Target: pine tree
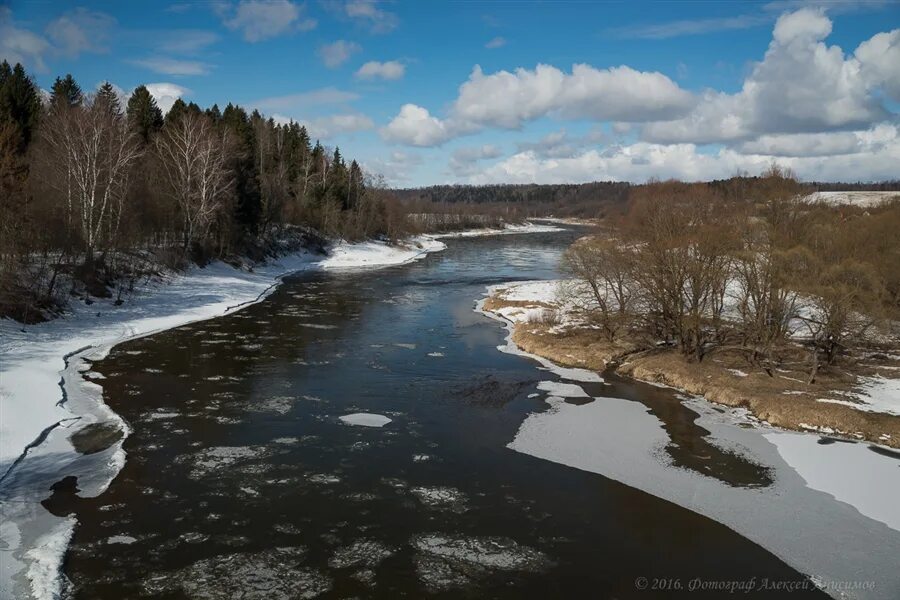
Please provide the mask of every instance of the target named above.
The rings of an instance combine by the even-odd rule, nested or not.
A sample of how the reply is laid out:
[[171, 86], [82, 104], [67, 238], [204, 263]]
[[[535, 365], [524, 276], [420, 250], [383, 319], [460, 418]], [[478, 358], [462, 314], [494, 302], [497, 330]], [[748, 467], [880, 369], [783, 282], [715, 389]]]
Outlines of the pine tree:
[[253, 128], [245, 110], [229, 103], [222, 114], [222, 124], [232, 134], [237, 146], [233, 168], [235, 174], [237, 199], [235, 209], [236, 232], [239, 237], [257, 234], [262, 215], [262, 204], [255, 152], [256, 143]]
[[2, 83], [0, 87], [0, 122], [12, 122], [17, 127], [20, 137], [19, 152], [24, 152], [30, 143], [41, 112], [41, 102], [38, 88], [25, 71], [21, 64], [17, 64], [11, 70], [7, 61], [3, 61], [0, 71], [0, 79]]
[[217, 104], [213, 104], [213, 106], [205, 111], [206, 115], [211, 118], [214, 123], [219, 123], [222, 118], [222, 114]]
[[151, 135], [159, 130], [163, 124], [163, 116], [155, 100], [146, 87], [142, 85], [136, 88], [129, 99], [126, 111], [131, 126], [145, 142], [149, 142]]
[[52, 86], [51, 91], [51, 103], [54, 104], [61, 102], [69, 106], [80, 106], [84, 99], [82, 90], [71, 74], [67, 74], [64, 78], [57, 77]]

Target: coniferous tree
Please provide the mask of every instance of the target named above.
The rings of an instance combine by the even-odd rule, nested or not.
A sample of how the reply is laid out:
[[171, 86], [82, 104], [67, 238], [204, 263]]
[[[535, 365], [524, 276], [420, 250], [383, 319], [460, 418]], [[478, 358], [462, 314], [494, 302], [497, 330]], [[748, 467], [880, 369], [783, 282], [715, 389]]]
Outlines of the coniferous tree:
[[80, 106], [84, 99], [82, 90], [71, 74], [67, 74], [64, 78], [57, 77], [52, 86], [51, 91], [51, 103], [54, 104], [61, 102], [69, 106]]
[[114, 87], [110, 82], [105, 81], [98, 89], [94, 102], [99, 103], [113, 115], [121, 115], [121, 104], [117, 93]]
[[236, 234], [240, 237], [257, 234], [262, 214], [262, 207], [258, 174], [255, 157], [255, 138], [253, 128], [246, 112], [242, 107], [228, 103], [222, 115], [222, 124], [233, 137], [236, 147], [233, 168], [235, 179], [236, 194], [235, 215]]
[[206, 115], [212, 119], [214, 123], [219, 123], [222, 118], [222, 114], [217, 104], [213, 104], [210, 108], [205, 111]]
[[188, 106], [181, 98], [177, 98], [174, 102], [172, 106], [166, 114], [164, 118], [164, 125], [167, 126], [171, 123], [177, 122], [181, 117], [189, 112]]
[[163, 117], [162, 113], [153, 97], [145, 86], [139, 85], [133, 92], [127, 104], [126, 112], [133, 131], [137, 133], [145, 143], [149, 141], [151, 136], [163, 126]]
[[34, 82], [27, 74], [21, 64], [17, 64], [11, 70], [8, 62], [4, 61], [0, 70], [2, 82], [0, 86], [0, 121], [14, 123], [20, 137], [19, 152], [24, 152], [30, 143], [41, 112], [40, 92]]

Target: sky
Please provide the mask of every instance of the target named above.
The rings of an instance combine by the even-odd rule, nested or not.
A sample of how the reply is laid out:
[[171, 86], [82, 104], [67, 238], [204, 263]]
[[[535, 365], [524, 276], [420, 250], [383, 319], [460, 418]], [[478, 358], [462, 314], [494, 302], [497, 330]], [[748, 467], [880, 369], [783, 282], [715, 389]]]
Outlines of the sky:
[[85, 90], [108, 80], [126, 93], [145, 83], [165, 110], [179, 96], [203, 107], [234, 102], [283, 122], [299, 121], [327, 146], [334, 146], [398, 188], [450, 183], [572, 183], [609, 180], [640, 182], [652, 179], [710, 180], [740, 173], [758, 174], [774, 162], [792, 169], [802, 180], [869, 181], [900, 178], [900, 3], [881, 1], [664, 2], [508, 1], [405, 2], [256, 0], [164, 2], [68, 2], [0, 0], [0, 59], [22, 63], [42, 88], [49, 89], [56, 76], [71, 73]]

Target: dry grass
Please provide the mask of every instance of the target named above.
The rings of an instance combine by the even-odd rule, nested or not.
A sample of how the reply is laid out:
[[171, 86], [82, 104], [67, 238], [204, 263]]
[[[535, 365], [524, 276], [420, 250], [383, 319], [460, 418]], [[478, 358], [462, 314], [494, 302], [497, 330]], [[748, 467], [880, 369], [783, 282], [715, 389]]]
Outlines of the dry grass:
[[[818, 398], [849, 399], [839, 394], [852, 389], [858, 375], [870, 375], [876, 372], [889, 376], [892, 366], [856, 365], [820, 372], [815, 384], [807, 385], [802, 353], [795, 357], [794, 367], [773, 372], [773, 377], [761, 369], [750, 367], [745, 358], [737, 354], [719, 353], [708, 356], [700, 363], [687, 361], [677, 350], [638, 352], [641, 348], [636, 342], [621, 340], [610, 343], [595, 329], [554, 327], [549, 323], [516, 323], [511, 340], [524, 351], [541, 356], [561, 365], [601, 371], [616, 365], [616, 373], [641, 380], [664, 384], [727, 406], [745, 408], [758, 418], [780, 427], [802, 431], [810, 427], [826, 429], [894, 447], [900, 447], [900, 416], [865, 412], [843, 405], [816, 401]], [[487, 298], [484, 309], [494, 311], [510, 306], [554, 308], [543, 303], [505, 300], [501, 295]], [[733, 370], [744, 372], [742, 377]]]

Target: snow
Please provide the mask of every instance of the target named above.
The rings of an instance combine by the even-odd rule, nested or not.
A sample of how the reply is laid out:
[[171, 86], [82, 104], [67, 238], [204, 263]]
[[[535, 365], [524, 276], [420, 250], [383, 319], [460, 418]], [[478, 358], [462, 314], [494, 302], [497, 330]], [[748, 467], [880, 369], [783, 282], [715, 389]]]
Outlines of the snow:
[[900, 457], [892, 459], [873, 452], [867, 444], [838, 442], [821, 445], [815, 436], [789, 432], [768, 433], [765, 437], [775, 444], [780, 454], [806, 482], [809, 487], [822, 491], [856, 508], [861, 513], [886, 524], [893, 529], [900, 531], [900, 472]]
[[540, 381], [536, 387], [540, 390], [546, 392], [552, 396], [564, 398], [586, 398], [590, 396], [578, 385], [566, 383], [550, 381]]
[[850, 205], [860, 206], [864, 208], [874, 206], [893, 198], [900, 198], [900, 192], [894, 191], [822, 191], [815, 192], [801, 199], [807, 203], [823, 202], [831, 206]]
[[372, 427], [380, 428], [392, 421], [391, 419], [383, 415], [368, 413], [355, 413], [347, 415], [341, 416], [339, 418], [345, 425]]
[[851, 393], [859, 399], [861, 404], [854, 404], [855, 408], [866, 411], [887, 413], [900, 416], [900, 378], [887, 378], [878, 376], [860, 378], [859, 390]]
[[323, 269], [333, 269], [364, 268], [374, 266], [389, 266], [407, 263], [417, 259], [428, 253], [444, 250], [447, 246], [442, 242], [435, 240], [433, 236], [418, 236], [401, 245], [391, 246], [387, 242], [375, 241], [356, 243], [342, 242], [333, 247], [328, 258], [320, 262]]
[[503, 229], [476, 229], [458, 232], [452, 232], [436, 234], [432, 235], [433, 238], [455, 238], [478, 237], [498, 235], [519, 234], [544, 233], [555, 232], [563, 229], [553, 225], [544, 225], [527, 222], [520, 225], [512, 224], [507, 224]]
[[640, 403], [616, 398], [599, 398], [583, 406], [555, 401], [545, 411], [528, 415], [508, 447], [517, 452], [606, 476], [712, 518], [771, 551], [799, 571], [830, 581], [872, 580], [880, 583], [877, 593], [866, 597], [892, 599], [900, 592], [900, 582], [888, 586], [884, 575], [894, 572], [894, 559], [900, 551], [900, 482], [897, 459], [873, 452], [864, 444], [837, 442], [830, 445], [818, 445], [818, 436], [776, 431], [763, 435], [758, 428], [741, 428], [734, 412], [721, 413], [699, 399], [686, 404], [701, 415], [697, 423], [711, 432], [709, 440], [773, 468], [775, 483], [768, 488], [740, 487], [668, 463], [662, 450], [670, 438], [661, 422]]

